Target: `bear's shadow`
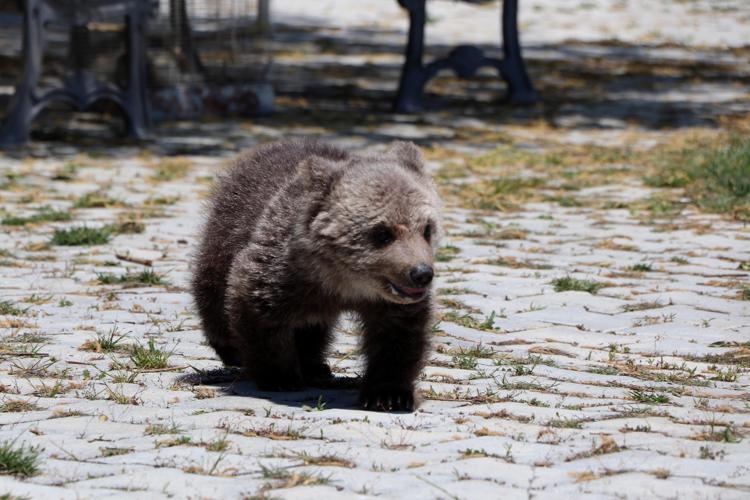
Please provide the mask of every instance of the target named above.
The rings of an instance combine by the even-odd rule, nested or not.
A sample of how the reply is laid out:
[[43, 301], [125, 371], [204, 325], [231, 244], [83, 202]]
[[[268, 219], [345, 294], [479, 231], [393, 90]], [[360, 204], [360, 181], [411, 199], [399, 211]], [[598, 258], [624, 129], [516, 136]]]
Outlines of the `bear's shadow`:
[[277, 404], [301, 408], [340, 409], [349, 409], [358, 410], [358, 396], [359, 378], [349, 377], [335, 377], [331, 380], [317, 386], [311, 386], [301, 391], [264, 391], [257, 388], [255, 382], [245, 377], [240, 369], [226, 367], [207, 371], [198, 371], [183, 375], [178, 379], [182, 383], [191, 385], [214, 386], [226, 395], [249, 397], [267, 400]]

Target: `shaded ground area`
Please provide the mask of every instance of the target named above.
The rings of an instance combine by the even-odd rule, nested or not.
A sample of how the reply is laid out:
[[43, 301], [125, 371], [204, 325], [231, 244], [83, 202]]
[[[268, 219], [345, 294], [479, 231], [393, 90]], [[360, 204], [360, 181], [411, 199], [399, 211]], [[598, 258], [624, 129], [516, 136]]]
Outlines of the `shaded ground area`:
[[[657, 130], [693, 127], [715, 127], [723, 120], [745, 116], [750, 106], [747, 88], [750, 78], [750, 50], [743, 41], [741, 28], [750, 23], [747, 7], [727, 1], [722, 9], [708, 2], [660, 2], [660, 7], [679, 6], [674, 13], [665, 8], [661, 15], [681, 15], [703, 43], [694, 45], [689, 38], [655, 28], [645, 40], [632, 36], [638, 14], [622, 8], [608, 15], [606, 2], [551, 6], [533, 4], [521, 10], [521, 25], [528, 70], [544, 101], [535, 107], [515, 109], [503, 104], [504, 84], [489, 68], [476, 79], [461, 82], [448, 72], [428, 84], [425, 103], [430, 112], [415, 123], [431, 124], [445, 114], [476, 118], [489, 125], [513, 125], [542, 122], [553, 128], [602, 131], [641, 128]], [[389, 113], [398, 82], [406, 36], [405, 15], [391, 4], [362, 7], [362, 11], [384, 9], [381, 21], [364, 25], [355, 19], [342, 25], [347, 16], [332, 10], [336, 1], [326, 2], [306, 15], [291, 15], [293, 4], [279, 14], [274, 41], [251, 49], [272, 52], [276, 61], [268, 75], [282, 99], [277, 100], [278, 113], [268, 125], [273, 126], [281, 119], [295, 125], [307, 123], [342, 134], [359, 127], [394, 119]], [[428, 60], [446, 54], [456, 42], [472, 41], [490, 54], [501, 56], [497, 42], [497, 8], [493, 4], [478, 7], [437, 1], [428, 28]], [[63, 109], [37, 121], [34, 134], [42, 140], [68, 139], [72, 128], [114, 139], [121, 128], [96, 116], [80, 115], [71, 123]], [[19, 74], [20, 27], [4, 29], [0, 39], [0, 63], [4, 69], [0, 78], [0, 108], [5, 109], [13, 83]], [[166, 57], [162, 39], [156, 45], [149, 72], [151, 85], [160, 89], [176, 78], [175, 62]], [[65, 46], [59, 46], [45, 66], [51, 78], [66, 67]], [[217, 35], [204, 34], [202, 58], [209, 60], [215, 52], [225, 58], [226, 49], [218, 46]], [[113, 40], [105, 40], [113, 56], [100, 59], [100, 71], [117, 73], [111, 59], [119, 57]], [[726, 41], [709, 44], [703, 38], [710, 36], [712, 22], [722, 22], [727, 33], [713, 33], [714, 38], [737, 40], [728, 46]], [[576, 17], [593, 17], [609, 23], [599, 28], [595, 23], [572, 30]], [[624, 27], [620, 32], [611, 32], [611, 23], [618, 18]], [[420, 139], [443, 140], [425, 133]], [[99, 109], [116, 111], [105, 104]]]
[[[542, 38], [531, 11], [529, 67], [545, 101], [535, 108], [510, 108], [498, 102], [503, 86], [489, 75], [468, 83], [444, 76], [430, 85], [432, 111], [420, 116], [394, 116], [387, 111], [397, 76], [403, 32], [395, 29], [369, 30], [360, 24], [309, 30], [292, 18], [277, 30], [278, 114], [257, 119], [160, 124], [149, 143], [133, 144], [115, 138], [99, 116], [80, 115], [72, 125], [75, 144], [52, 139], [0, 157], [0, 495], [65, 498], [101, 496], [207, 498], [378, 496], [420, 498], [640, 497], [745, 498], [750, 492], [748, 468], [750, 353], [750, 210], [739, 186], [728, 205], [707, 194], [731, 188], [703, 182], [693, 159], [749, 129], [748, 48], [658, 38], [649, 48], [637, 47], [639, 27], [625, 28], [620, 41], [607, 41], [581, 27], [579, 41]], [[421, 145], [444, 198], [447, 235], [440, 252], [434, 351], [418, 385], [424, 403], [415, 414], [378, 414], [356, 410], [353, 387], [282, 394], [262, 393], [221, 366], [203, 339], [186, 287], [201, 205], [219, 168], [238, 150], [270, 139], [313, 135], [347, 147], [377, 150], [393, 139], [413, 139]], [[344, 320], [330, 359], [337, 374], [351, 379], [360, 372], [356, 330]], [[443, 51], [450, 33], [437, 9], [435, 53]], [[38, 130], [51, 139], [63, 136], [60, 126]], [[749, 13], [726, 1], [740, 21]], [[689, 2], [702, 15], [703, 2]]]

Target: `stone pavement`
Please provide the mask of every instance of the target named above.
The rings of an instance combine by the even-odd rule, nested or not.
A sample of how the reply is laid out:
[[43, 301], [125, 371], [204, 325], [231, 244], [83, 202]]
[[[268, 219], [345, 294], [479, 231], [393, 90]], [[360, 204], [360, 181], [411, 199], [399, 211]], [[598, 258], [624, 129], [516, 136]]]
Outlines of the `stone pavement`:
[[[23, 153], [0, 156], [0, 467], [7, 467], [13, 451], [38, 454], [35, 472], [0, 475], [1, 498], [365, 498], [749, 498], [750, 485], [750, 230], [741, 221], [697, 210], [678, 189], [651, 187], [645, 180], [652, 152], [667, 145], [714, 139], [726, 131], [746, 130], [750, 95], [726, 78], [703, 81], [683, 62], [695, 56], [718, 72], [749, 81], [746, 52], [723, 53], [724, 40], [710, 40], [698, 29], [700, 50], [681, 45], [620, 54], [642, 80], [657, 85], [625, 92], [612, 80], [590, 82], [598, 97], [587, 102], [566, 74], [541, 73], [557, 56], [531, 64], [545, 92], [568, 100], [534, 109], [468, 114], [433, 112], [420, 117], [399, 117], [373, 110], [346, 114], [325, 91], [281, 98], [278, 115], [253, 121], [162, 125], [144, 147], [109, 140], [87, 146], [39, 142]], [[442, 244], [436, 290], [440, 307], [433, 352], [418, 384], [423, 404], [413, 415], [360, 412], [353, 389], [264, 394], [222, 367], [203, 339], [186, 285], [203, 201], [217, 172], [237, 150], [277, 137], [314, 135], [347, 147], [377, 150], [396, 137], [419, 141], [445, 198], [446, 237]], [[356, 331], [344, 320], [330, 359], [336, 373], [352, 378], [360, 371]], [[290, 89], [309, 63], [303, 46], [278, 63]], [[748, 22], [748, 9], [728, 1], [718, 15]], [[697, 19], [706, 2], [662, 2], [677, 10], [692, 4]], [[656, 92], [668, 73], [680, 91]], [[594, 110], [608, 101], [619, 119]], [[653, 99], [636, 112], [627, 107], [642, 98]], [[660, 68], [650, 75], [641, 56]], [[592, 2], [578, 9], [604, 8], [606, 2]], [[355, 93], [345, 105], [359, 102]]]

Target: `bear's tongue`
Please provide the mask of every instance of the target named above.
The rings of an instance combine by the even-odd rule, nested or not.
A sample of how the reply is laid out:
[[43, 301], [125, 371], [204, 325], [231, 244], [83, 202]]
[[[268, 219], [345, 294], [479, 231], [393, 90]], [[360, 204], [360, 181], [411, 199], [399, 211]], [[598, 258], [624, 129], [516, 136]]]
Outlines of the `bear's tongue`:
[[410, 295], [420, 295], [425, 292], [425, 288], [418, 288], [404, 287], [400, 287], [402, 291], [403, 291]]
[[424, 294], [427, 288], [415, 288], [403, 286], [398, 286], [391, 284], [392, 287], [402, 294], [411, 297], [418, 297]]

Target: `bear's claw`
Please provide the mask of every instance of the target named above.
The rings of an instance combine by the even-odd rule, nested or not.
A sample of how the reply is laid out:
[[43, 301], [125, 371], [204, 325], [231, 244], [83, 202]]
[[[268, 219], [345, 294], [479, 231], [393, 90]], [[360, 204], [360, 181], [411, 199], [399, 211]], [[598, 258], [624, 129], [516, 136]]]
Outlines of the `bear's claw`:
[[413, 390], [396, 387], [383, 387], [385, 388], [367, 389], [363, 389], [359, 399], [359, 404], [363, 409], [371, 411], [403, 411], [412, 412], [415, 408], [415, 400]]

